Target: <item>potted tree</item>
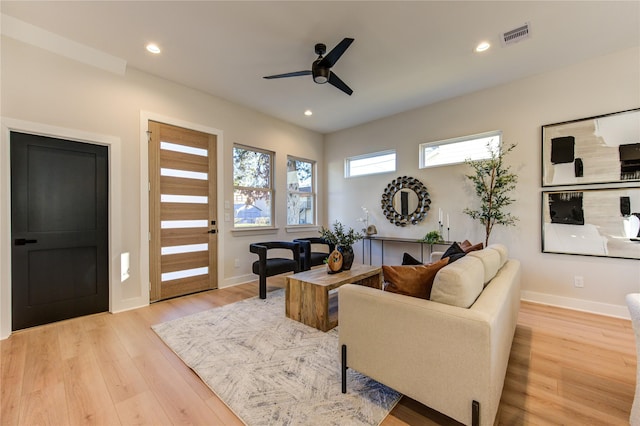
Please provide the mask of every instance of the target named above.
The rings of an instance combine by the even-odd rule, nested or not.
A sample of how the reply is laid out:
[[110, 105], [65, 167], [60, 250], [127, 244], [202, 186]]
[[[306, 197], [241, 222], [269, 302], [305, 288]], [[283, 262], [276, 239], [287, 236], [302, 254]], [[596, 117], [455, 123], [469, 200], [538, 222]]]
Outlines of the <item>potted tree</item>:
[[497, 151], [488, 146], [491, 157], [483, 160], [465, 160], [466, 164], [472, 167], [475, 173], [466, 176], [474, 185], [475, 192], [480, 200], [480, 209], [465, 208], [463, 212], [481, 223], [485, 228], [485, 246], [487, 245], [493, 228], [496, 224], [508, 226], [513, 226], [518, 219], [510, 213], [504, 210], [515, 201], [509, 194], [516, 188], [518, 176], [510, 171], [510, 166], [505, 166], [503, 160], [506, 154], [512, 151], [517, 145], [513, 144], [506, 148], [501, 145]]
[[341, 222], [337, 221], [333, 225], [333, 230], [323, 227], [322, 226], [319, 232], [322, 238], [334, 244], [343, 257], [342, 270], [348, 270], [351, 268], [354, 259], [353, 244], [357, 241], [363, 238], [363, 235], [352, 228], [345, 229], [344, 225]]

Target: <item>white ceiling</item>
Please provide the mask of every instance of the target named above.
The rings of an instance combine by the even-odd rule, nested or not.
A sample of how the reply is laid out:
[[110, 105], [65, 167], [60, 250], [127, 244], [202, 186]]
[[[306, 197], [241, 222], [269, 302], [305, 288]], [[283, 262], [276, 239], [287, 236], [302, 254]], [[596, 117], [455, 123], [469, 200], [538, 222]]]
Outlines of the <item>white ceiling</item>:
[[[566, 2], [480, 1], [354, 1], [350, 2], [330, 1], [229, 1], [107, 1], [3, 1], [0, 6], [3, 14], [125, 60], [127, 66], [166, 78], [319, 132], [327, 133], [432, 103], [617, 51], [640, 45], [640, 1], [570, 1]], [[310, 76], [273, 80], [262, 79], [266, 75], [309, 69], [315, 59], [314, 44], [323, 41], [329, 50], [346, 36], [356, 40], [332, 69], [355, 92], [348, 96], [332, 86], [314, 84]], [[526, 23], [530, 22], [532, 38], [506, 47], [501, 47], [500, 34]], [[475, 45], [483, 40], [489, 41], [493, 48], [481, 55], [472, 52]], [[152, 40], [162, 48], [162, 55], [152, 56], [143, 47]], [[304, 109], [314, 110], [311, 118], [303, 115]]]

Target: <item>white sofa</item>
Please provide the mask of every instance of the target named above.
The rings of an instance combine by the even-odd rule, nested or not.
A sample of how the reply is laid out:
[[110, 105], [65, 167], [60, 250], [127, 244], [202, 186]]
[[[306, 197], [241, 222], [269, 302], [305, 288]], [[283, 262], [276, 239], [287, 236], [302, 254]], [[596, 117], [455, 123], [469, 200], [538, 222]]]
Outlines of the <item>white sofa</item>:
[[[520, 304], [520, 261], [508, 259], [506, 247], [496, 244], [479, 251], [471, 253], [439, 270], [435, 277], [430, 301], [351, 284], [339, 288], [339, 340], [342, 356], [342, 392], [348, 392], [348, 369], [356, 370], [466, 425], [493, 425], [500, 401]], [[470, 303], [470, 307], [460, 307]]]

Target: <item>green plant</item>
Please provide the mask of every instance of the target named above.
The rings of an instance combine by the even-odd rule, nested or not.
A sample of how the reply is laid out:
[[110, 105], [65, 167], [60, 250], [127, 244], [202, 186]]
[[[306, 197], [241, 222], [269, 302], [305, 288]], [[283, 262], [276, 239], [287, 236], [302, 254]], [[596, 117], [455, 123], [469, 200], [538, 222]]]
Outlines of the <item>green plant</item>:
[[327, 228], [321, 227], [319, 232], [322, 238], [338, 246], [346, 247], [350, 247], [357, 241], [363, 238], [362, 234], [353, 230], [352, 228], [345, 229], [344, 225], [337, 221], [333, 225], [333, 230]]
[[506, 149], [501, 145], [497, 152], [487, 145], [491, 154], [490, 158], [482, 160], [465, 160], [466, 164], [472, 167], [475, 173], [466, 176], [474, 185], [476, 195], [480, 198], [480, 209], [476, 210], [466, 208], [462, 211], [485, 226], [485, 247], [488, 243], [494, 225], [514, 226], [518, 218], [505, 211], [506, 207], [513, 203], [514, 199], [510, 197], [510, 193], [515, 189], [518, 176], [510, 171], [510, 166], [505, 166], [503, 162], [505, 155], [512, 151], [517, 145], [513, 144]]
[[445, 241], [439, 231], [434, 230], [427, 233], [422, 240], [424, 242], [431, 244], [443, 242]]

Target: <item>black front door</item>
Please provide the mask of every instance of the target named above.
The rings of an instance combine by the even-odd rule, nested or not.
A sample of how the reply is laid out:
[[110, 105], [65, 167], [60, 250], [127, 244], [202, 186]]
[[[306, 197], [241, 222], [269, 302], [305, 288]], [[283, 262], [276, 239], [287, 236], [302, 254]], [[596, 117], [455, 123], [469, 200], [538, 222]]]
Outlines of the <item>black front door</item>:
[[11, 163], [12, 293], [12, 329], [16, 330], [88, 314], [107, 311], [109, 306], [108, 235], [108, 147], [15, 132], [10, 134]]

